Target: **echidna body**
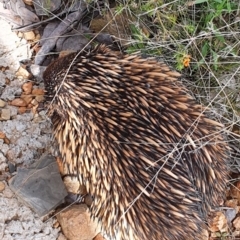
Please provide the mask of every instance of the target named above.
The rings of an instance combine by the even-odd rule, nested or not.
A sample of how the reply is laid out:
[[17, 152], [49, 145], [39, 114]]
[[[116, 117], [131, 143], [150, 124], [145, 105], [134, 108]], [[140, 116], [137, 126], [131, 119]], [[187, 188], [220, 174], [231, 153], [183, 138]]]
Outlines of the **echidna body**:
[[208, 212], [212, 206], [217, 206], [224, 193], [225, 186], [227, 179], [227, 169], [226, 164], [228, 148], [220, 132], [222, 125], [208, 118], [203, 114], [204, 108], [196, 103], [179, 81], [180, 74], [171, 70], [168, 66], [153, 59], [144, 59], [137, 55], [128, 55], [114, 52], [103, 46], [99, 46], [89, 51], [78, 54], [74, 53], [62, 57], [50, 64], [44, 74], [45, 84], [54, 132], [64, 164], [69, 174], [78, 176], [80, 183], [86, 185], [88, 192], [95, 197], [90, 209], [93, 216], [99, 219], [105, 231], [114, 239], [128, 240], [133, 239], [149, 240], [164, 239], [174, 240], [191, 239], [200, 239], [201, 231]]

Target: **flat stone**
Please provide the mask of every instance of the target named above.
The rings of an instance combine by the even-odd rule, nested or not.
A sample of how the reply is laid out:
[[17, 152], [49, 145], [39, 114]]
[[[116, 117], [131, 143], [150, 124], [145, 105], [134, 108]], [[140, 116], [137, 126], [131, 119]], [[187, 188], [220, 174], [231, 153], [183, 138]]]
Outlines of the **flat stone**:
[[28, 168], [19, 168], [16, 176], [9, 181], [10, 187], [15, 193], [24, 203], [35, 211], [39, 216], [43, 216], [47, 214], [52, 210], [62, 203], [64, 199], [67, 195], [67, 192], [60, 176], [55, 158], [49, 155], [44, 155], [46, 156], [41, 157], [39, 161], [32, 165]]

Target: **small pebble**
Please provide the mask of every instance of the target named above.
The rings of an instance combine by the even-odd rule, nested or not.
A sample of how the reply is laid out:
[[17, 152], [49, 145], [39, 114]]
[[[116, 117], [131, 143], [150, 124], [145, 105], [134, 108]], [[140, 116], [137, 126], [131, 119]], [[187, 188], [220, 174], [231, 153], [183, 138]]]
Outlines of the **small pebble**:
[[23, 84], [22, 87], [23, 90], [25, 94], [30, 94], [32, 91], [33, 83], [31, 82], [27, 82]]
[[105, 240], [105, 238], [103, 238], [103, 237], [100, 233], [98, 234], [97, 234], [96, 238], [95, 236], [93, 240]]
[[35, 42], [37, 40], [39, 40], [41, 39], [41, 35], [38, 33], [35, 38]]
[[44, 95], [44, 90], [42, 89], [36, 88], [32, 90], [32, 94], [35, 95]]
[[5, 81], [6, 85], [9, 85], [11, 81], [9, 78], [5, 78]]
[[18, 32], [17, 36], [20, 38], [23, 38], [23, 32]]
[[31, 103], [32, 99], [32, 96], [31, 95], [27, 95], [23, 94], [22, 96], [21, 94], [21, 99], [23, 99], [27, 104]]
[[0, 107], [3, 107], [1, 108], [5, 107], [6, 103], [6, 102], [1, 99], [0, 100]]
[[5, 184], [2, 182], [0, 182], [0, 192], [2, 192], [5, 188]]
[[61, 233], [60, 233], [57, 239], [58, 240], [67, 240], [67, 238]]
[[7, 187], [4, 191], [4, 197], [8, 198], [12, 198], [14, 195], [12, 191], [8, 188]]
[[31, 104], [35, 106], [36, 105], [38, 104], [38, 101], [35, 99], [34, 98], [31, 102]]
[[44, 100], [44, 96], [42, 95], [37, 95], [39, 96], [35, 96], [37, 97], [35, 98], [38, 103], [41, 102], [45, 101]]
[[20, 98], [17, 98], [13, 100], [12, 99], [11, 103], [13, 106], [24, 107], [28, 106], [27, 105], [27, 104], [24, 100]]
[[53, 225], [54, 228], [58, 228], [60, 225], [58, 221], [56, 221]]
[[27, 109], [26, 107], [19, 107], [18, 109], [18, 113], [21, 114], [25, 113]]
[[11, 116], [11, 114], [10, 109], [2, 109], [1, 114], [1, 120], [9, 120]]
[[24, 38], [27, 40], [34, 40], [35, 39], [35, 35], [33, 31], [28, 31], [30, 32], [24, 32]]
[[[34, 106], [33, 105], [31, 109], [33, 114], [34, 114], [34, 119], [36, 117], [36, 114], [38, 117], [41, 117], [38, 115], [37, 109], [38, 109], [38, 104]], [[41, 119], [42, 119], [42, 118]], [[41, 120], [42, 121], [42, 120]]]
[[9, 171], [10, 173], [14, 173], [16, 170], [16, 165], [12, 163], [9, 161], [8, 160], [8, 165]]
[[31, 5], [29, 6], [33, 5], [33, 1], [31, 0], [23, 0], [25, 4], [26, 3], [27, 5]]
[[16, 75], [19, 79], [19, 77], [24, 79], [28, 79], [30, 77], [30, 73], [24, 68], [20, 66], [17, 72], [16, 71]]
[[6, 144], [10, 144], [10, 140], [6, 137], [4, 139], [4, 143]]
[[0, 139], [4, 139], [6, 137], [5, 133], [1, 132], [0, 133]]

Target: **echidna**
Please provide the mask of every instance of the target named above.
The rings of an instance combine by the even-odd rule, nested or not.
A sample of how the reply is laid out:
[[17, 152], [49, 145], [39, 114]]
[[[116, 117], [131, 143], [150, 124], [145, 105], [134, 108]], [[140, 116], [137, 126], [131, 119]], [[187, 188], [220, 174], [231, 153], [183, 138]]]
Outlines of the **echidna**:
[[204, 108], [191, 97], [179, 80], [180, 74], [172, 70], [166, 65], [154, 59], [146, 59], [136, 55], [129, 55], [112, 51], [103, 45], [99, 45], [91, 50], [77, 54], [73, 53], [58, 59], [49, 65], [44, 75], [47, 100], [49, 104], [55, 137], [58, 143], [64, 166], [68, 169], [69, 174], [78, 176], [80, 183], [85, 185], [88, 191], [94, 198], [90, 210], [93, 216], [98, 218], [107, 234], [114, 239], [128, 240], [132, 239], [151, 240], [167, 239], [171, 240], [194, 239], [200, 239], [201, 230], [204, 225], [208, 212], [213, 206], [217, 206], [224, 193], [227, 177], [227, 169], [228, 147], [221, 133], [222, 125], [210, 119], [203, 113]]

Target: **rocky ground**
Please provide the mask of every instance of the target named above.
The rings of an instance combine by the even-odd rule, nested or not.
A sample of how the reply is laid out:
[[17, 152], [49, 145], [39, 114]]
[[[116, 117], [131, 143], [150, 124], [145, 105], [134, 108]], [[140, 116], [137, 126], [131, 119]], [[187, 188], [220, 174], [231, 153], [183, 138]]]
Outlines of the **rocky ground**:
[[[50, 124], [43, 112], [34, 114], [33, 110], [33, 106], [27, 105], [23, 102], [18, 104], [14, 99], [19, 99], [23, 91], [22, 86], [26, 80], [23, 72], [17, 77], [15, 76], [20, 66], [19, 61], [31, 57], [28, 44], [24, 39], [20, 39], [12, 32], [9, 24], [2, 20], [0, 22], [1, 27], [0, 38], [0, 65], [1, 69], [0, 76], [0, 107], [1, 117], [0, 126], [0, 133], [1, 137], [0, 142], [0, 196], [0, 239], [6, 240], [15, 239], [43, 239], [48, 240], [57, 239], [59, 235], [59, 227], [54, 227], [57, 219], [52, 219], [45, 221], [37, 216], [33, 211], [22, 203], [10, 189], [7, 182], [15, 173], [16, 167], [27, 166], [35, 160], [40, 157], [44, 150], [50, 143]], [[39, 89], [39, 86], [33, 83], [35, 89]]]

